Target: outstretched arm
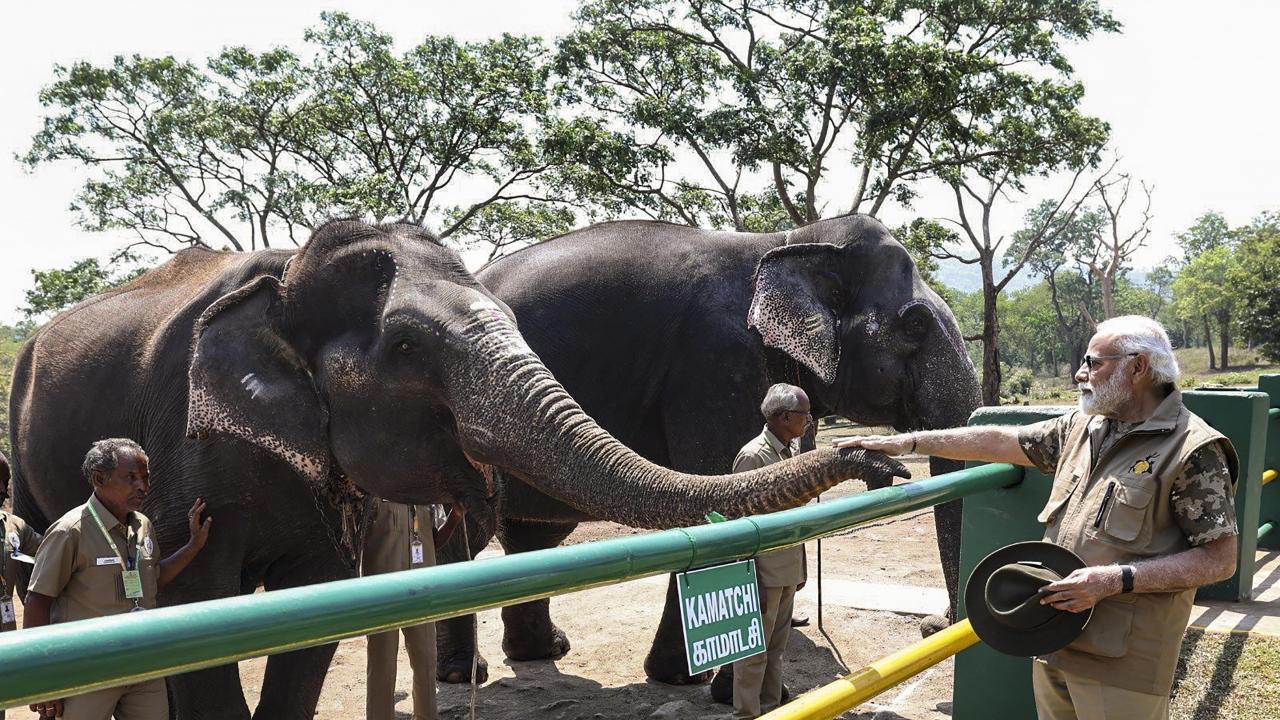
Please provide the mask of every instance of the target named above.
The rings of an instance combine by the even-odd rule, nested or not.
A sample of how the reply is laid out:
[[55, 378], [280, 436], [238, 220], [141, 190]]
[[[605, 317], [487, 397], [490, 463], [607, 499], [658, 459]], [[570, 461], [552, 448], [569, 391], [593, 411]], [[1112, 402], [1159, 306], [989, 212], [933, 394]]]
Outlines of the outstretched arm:
[[880, 451], [890, 455], [900, 455], [912, 452], [921, 454], [958, 460], [968, 460], [999, 463], [1009, 463], [1025, 466], [1033, 465], [1019, 444], [1019, 427], [984, 425], [938, 430], [919, 431], [887, 436], [854, 436], [833, 441], [832, 445], [837, 448], [858, 447]]
[[197, 499], [188, 513], [190, 537], [186, 545], [168, 557], [162, 560], [159, 568], [158, 587], [163, 588], [181, 573], [206, 544], [213, 518], [206, 518], [201, 522], [201, 516], [205, 508], [205, 502], [201, 499]]

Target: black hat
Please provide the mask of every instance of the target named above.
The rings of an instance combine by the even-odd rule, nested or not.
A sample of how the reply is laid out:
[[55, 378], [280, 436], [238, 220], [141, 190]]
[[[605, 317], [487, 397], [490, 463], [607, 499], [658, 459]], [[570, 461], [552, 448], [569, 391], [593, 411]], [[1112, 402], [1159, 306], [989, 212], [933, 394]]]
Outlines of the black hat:
[[1041, 588], [1085, 566], [1084, 562], [1070, 550], [1051, 543], [1035, 541], [1016, 543], [997, 550], [978, 563], [966, 585], [965, 600], [969, 620], [979, 638], [997, 651], [1010, 655], [1026, 657], [1048, 654], [1063, 648], [1080, 635], [1092, 615], [1092, 608], [1078, 614], [1040, 604]]

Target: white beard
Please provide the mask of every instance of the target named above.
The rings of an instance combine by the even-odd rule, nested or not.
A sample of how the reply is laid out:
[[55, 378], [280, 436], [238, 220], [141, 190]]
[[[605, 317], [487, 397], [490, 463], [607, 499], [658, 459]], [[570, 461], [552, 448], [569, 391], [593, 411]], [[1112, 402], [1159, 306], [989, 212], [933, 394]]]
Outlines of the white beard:
[[1129, 396], [1123, 384], [1124, 376], [1119, 367], [1106, 382], [1099, 386], [1095, 387], [1087, 383], [1078, 384], [1078, 390], [1092, 390], [1087, 394], [1082, 392], [1079, 399], [1079, 407], [1081, 412], [1086, 415], [1098, 415], [1107, 416], [1115, 414], [1119, 409], [1129, 401]]

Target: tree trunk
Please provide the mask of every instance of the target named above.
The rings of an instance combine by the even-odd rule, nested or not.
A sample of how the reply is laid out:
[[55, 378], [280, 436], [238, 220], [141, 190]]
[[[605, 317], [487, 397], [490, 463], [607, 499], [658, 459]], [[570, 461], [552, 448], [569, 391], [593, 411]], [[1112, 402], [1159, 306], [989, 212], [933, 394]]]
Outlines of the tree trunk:
[[1230, 318], [1228, 313], [1224, 312], [1219, 314], [1218, 319], [1220, 327], [1220, 348], [1219, 367], [1223, 370], [1227, 370], [1229, 366], [1228, 356], [1230, 339]]
[[1209, 370], [1217, 370], [1214, 352], [1209, 316], [1207, 314], [1203, 316], [1204, 329], [1209, 358]]
[[[999, 331], [999, 323], [997, 311], [997, 293], [993, 283], [989, 277], [984, 277], [983, 300], [983, 363], [982, 396], [984, 405], [992, 406], [1000, 404], [1001, 373], [998, 343]], [[989, 275], [989, 271], [984, 267], [984, 275]]]
[[1049, 349], [1048, 358], [1050, 377], [1056, 377], [1058, 374], [1058, 363], [1056, 355], [1056, 348], [1051, 345]]
[[1100, 279], [1103, 309], [1103, 319], [1108, 320], [1115, 317], [1114, 298], [1113, 282], [1114, 278], [1112, 276], [1103, 274]]

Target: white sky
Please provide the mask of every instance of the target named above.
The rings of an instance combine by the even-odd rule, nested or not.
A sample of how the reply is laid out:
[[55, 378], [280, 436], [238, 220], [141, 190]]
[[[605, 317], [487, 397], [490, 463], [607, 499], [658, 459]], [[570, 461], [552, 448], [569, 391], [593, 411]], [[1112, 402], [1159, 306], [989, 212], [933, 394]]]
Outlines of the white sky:
[[[1273, 34], [1280, 25], [1280, 4], [1266, 0], [1216, 2], [1130, 0], [1107, 3], [1126, 27], [1121, 34], [1106, 35], [1068, 50], [1087, 92], [1084, 109], [1110, 122], [1124, 168], [1155, 186], [1153, 236], [1137, 265], [1150, 266], [1173, 251], [1173, 236], [1206, 209], [1219, 210], [1233, 225], [1243, 224], [1265, 209], [1280, 209], [1280, 141], [1280, 96], [1275, 91], [1279, 68]], [[199, 62], [228, 44], [260, 49], [283, 44], [299, 46], [303, 29], [315, 23], [323, 9], [345, 9], [408, 44], [427, 34], [452, 34], [468, 41], [507, 32], [554, 37], [569, 28], [569, 14], [577, 3], [570, 0], [469, 0], [465, 2], [273, 2], [237, 0], [195, 5], [150, 0], [113, 3], [75, 1], [10, 4], [5, 13], [9, 30], [0, 46], [0, 174], [0, 210], [8, 228], [0, 237], [0, 322], [15, 322], [33, 268], [61, 267], [87, 256], [106, 257], [127, 238], [78, 231], [68, 207], [84, 177], [75, 165], [45, 166], [30, 174], [12, 158], [26, 149], [42, 118], [37, 93], [51, 78], [52, 65], [84, 59], [107, 64], [115, 54], [172, 55]], [[891, 224], [916, 214], [950, 215], [954, 212], [949, 193], [934, 192], [919, 200], [913, 213], [892, 208], [881, 215]], [[1023, 208], [1007, 205], [995, 224], [1001, 233], [1017, 229]], [[1040, 185], [1043, 193], [1063, 184], [1060, 180]]]

